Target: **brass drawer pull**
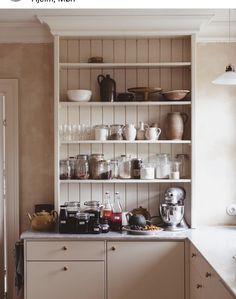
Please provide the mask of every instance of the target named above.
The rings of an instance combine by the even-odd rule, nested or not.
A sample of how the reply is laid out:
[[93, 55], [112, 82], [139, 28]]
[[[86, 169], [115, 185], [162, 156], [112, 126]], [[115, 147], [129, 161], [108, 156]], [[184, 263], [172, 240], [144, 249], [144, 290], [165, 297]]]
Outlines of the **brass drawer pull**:
[[196, 253], [192, 253], [191, 257], [193, 258], [197, 256], [197, 254]]
[[207, 278], [212, 276], [213, 275], [209, 272], [206, 272], [205, 277]]
[[66, 248], [68, 247], [64, 246], [63, 245], [62, 250], [66, 251], [68, 249]]
[[203, 286], [201, 284], [197, 284], [196, 287], [198, 289], [202, 288]]
[[116, 249], [115, 245], [114, 247], [113, 245], [111, 248], [112, 251], [115, 251]]
[[65, 265], [63, 268], [64, 271], [67, 271], [68, 269], [67, 265], [66, 267]]

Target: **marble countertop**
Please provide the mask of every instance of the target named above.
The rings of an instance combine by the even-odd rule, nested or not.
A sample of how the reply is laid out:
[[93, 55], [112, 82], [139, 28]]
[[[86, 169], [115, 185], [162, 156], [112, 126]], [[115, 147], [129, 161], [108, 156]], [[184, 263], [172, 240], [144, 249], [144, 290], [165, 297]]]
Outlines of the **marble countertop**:
[[172, 232], [162, 231], [155, 235], [132, 235], [125, 233], [127, 232], [119, 233], [111, 232], [106, 234], [92, 235], [77, 235], [69, 234], [47, 233], [33, 232], [29, 231], [25, 232], [21, 235], [21, 238], [27, 240], [46, 240], [51, 239], [58, 240], [62, 239], [73, 240], [88, 240], [127, 241], [142, 241], [175, 240], [179, 241], [188, 240], [194, 245], [216, 272], [222, 280], [225, 285], [236, 298], [236, 260], [232, 257], [236, 255], [236, 226], [221, 226], [217, 227], [203, 227], [195, 229], [190, 229], [183, 232]]

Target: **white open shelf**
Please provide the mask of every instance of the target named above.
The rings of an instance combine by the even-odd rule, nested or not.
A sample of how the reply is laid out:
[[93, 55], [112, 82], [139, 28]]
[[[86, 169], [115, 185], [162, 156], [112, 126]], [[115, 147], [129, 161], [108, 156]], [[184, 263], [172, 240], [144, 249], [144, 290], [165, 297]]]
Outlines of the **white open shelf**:
[[82, 106], [92, 107], [101, 106], [164, 106], [183, 105], [191, 105], [191, 101], [150, 101], [130, 102], [84, 102], [72, 102], [60, 101], [59, 103], [59, 107], [63, 107]]
[[60, 180], [60, 183], [63, 184], [79, 184], [77, 183], [86, 184], [99, 184], [103, 183], [107, 184], [120, 183], [161, 183], [191, 183], [191, 179], [181, 179], [177, 180], [167, 179], [158, 179], [150, 180], [132, 179], [121, 179], [103, 180], [93, 180], [87, 179], [89, 180]]
[[149, 62], [147, 63], [60, 63], [60, 68], [63, 69], [101, 69], [120, 68], [149, 68], [170, 67], [189, 67], [191, 66], [191, 62]]
[[104, 141], [96, 140], [81, 140], [79, 141], [62, 141], [59, 143], [64, 144], [105, 144], [191, 144], [191, 141], [189, 140], [157, 140], [153, 141], [149, 140], [137, 140], [133, 141], [123, 140], [108, 140]]

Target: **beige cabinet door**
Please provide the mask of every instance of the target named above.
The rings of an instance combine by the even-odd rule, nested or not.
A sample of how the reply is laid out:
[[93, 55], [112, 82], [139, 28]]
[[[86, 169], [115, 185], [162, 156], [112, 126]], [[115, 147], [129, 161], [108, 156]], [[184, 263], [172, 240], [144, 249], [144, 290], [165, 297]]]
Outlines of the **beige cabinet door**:
[[184, 242], [146, 242], [108, 242], [107, 279], [108, 299], [142, 299], [146, 298], [151, 299], [184, 299]]
[[204, 299], [232, 299], [235, 297], [231, 296], [231, 295], [226, 288], [220, 281], [218, 278], [214, 277], [214, 279], [213, 279], [208, 283], [207, 288], [207, 293]]
[[104, 299], [104, 262], [100, 261], [90, 261], [52, 262], [32, 262], [26, 262], [26, 271], [27, 275], [26, 280], [26, 289], [25, 298], [28, 299], [79, 299]]
[[190, 299], [203, 299], [205, 298], [204, 295], [206, 292], [206, 287], [204, 283], [202, 278], [196, 269], [193, 265], [190, 265]]

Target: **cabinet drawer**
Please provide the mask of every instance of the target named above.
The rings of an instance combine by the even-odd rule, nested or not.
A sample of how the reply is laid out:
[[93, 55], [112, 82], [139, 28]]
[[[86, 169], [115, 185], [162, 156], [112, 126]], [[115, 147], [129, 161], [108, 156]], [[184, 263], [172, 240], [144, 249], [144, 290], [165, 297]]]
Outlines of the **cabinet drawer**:
[[64, 260], [105, 260], [105, 243], [102, 241], [26, 241], [26, 258], [28, 261], [33, 260], [59, 260], [57, 261]]

